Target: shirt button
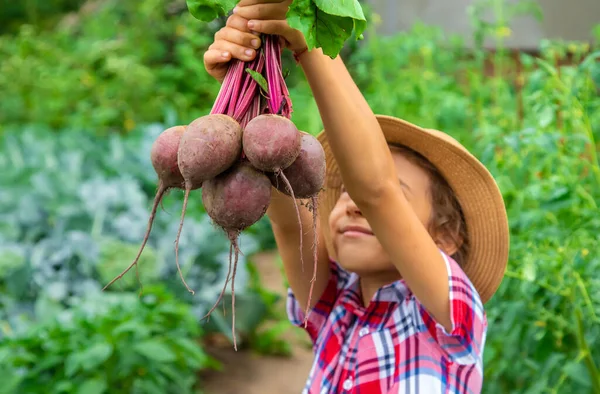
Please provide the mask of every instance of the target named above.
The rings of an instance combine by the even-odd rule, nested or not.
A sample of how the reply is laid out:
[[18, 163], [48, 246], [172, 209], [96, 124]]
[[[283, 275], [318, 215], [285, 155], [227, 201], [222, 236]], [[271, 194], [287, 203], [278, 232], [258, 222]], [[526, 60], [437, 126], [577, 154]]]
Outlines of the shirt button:
[[346, 390], [350, 390], [352, 388], [353, 384], [352, 380], [353, 379], [349, 378], [345, 380], [343, 384], [343, 388]]
[[369, 333], [369, 329], [366, 327], [362, 328], [359, 332], [359, 336], [362, 337], [368, 334]]

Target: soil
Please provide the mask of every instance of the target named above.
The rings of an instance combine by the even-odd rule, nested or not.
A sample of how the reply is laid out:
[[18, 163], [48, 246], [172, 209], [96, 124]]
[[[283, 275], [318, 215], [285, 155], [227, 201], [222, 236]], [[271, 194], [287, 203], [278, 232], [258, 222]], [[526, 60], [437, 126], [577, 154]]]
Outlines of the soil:
[[[205, 374], [201, 377], [201, 386], [204, 394], [296, 394], [301, 393], [309, 373], [313, 357], [306, 333], [299, 328], [290, 325], [291, 329], [285, 336], [292, 348], [292, 355], [288, 357], [268, 356], [257, 354], [250, 350], [234, 350], [230, 342], [213, 338], [210, 344], [205, 345], [208, 352], [223, 364], [222, 371], [212, 371]], [[266, 252], [252, 257], [259, 271], [265, 287], [280, 294], [285, 298], [286, 289], [283, 282], [283, 278], [275, 262], [276, 252]], [[277, 307], [283, 311], [286, 307], [282, 301]]]

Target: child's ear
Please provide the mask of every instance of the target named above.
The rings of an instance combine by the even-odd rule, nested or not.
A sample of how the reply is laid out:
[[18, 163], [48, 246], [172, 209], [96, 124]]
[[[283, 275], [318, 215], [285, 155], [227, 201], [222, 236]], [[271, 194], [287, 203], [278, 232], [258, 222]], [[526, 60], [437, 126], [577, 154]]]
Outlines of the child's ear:
[[434, 234], [434, 238], [435, 242], [439, 248], [445, 252], [449, 256], [454, 255], [459, 249], [464, 241], [459, 234], [452, 234], [447, 231], [438, 231]]

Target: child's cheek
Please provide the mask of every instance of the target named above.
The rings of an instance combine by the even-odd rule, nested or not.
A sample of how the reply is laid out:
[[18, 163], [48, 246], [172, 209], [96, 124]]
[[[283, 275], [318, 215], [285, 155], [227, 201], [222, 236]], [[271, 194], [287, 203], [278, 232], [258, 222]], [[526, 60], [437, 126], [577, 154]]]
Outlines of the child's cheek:
[[334, 235], [341, 215], [340, 216], [341, 209], [338, 203], [333, 209], [330, 214], [329, 219], [329, 226], [331, 234]]

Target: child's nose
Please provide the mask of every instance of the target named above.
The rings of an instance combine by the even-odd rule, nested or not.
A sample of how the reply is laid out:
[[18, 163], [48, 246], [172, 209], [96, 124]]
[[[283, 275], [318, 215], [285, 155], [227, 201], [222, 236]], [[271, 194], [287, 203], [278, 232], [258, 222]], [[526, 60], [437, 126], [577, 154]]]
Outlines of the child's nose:
[[354, 202], [353, 200], [349, 199], [346, 205], [346, 213], [350, 216], [362, 216], [362, 214], [360, 210]]

